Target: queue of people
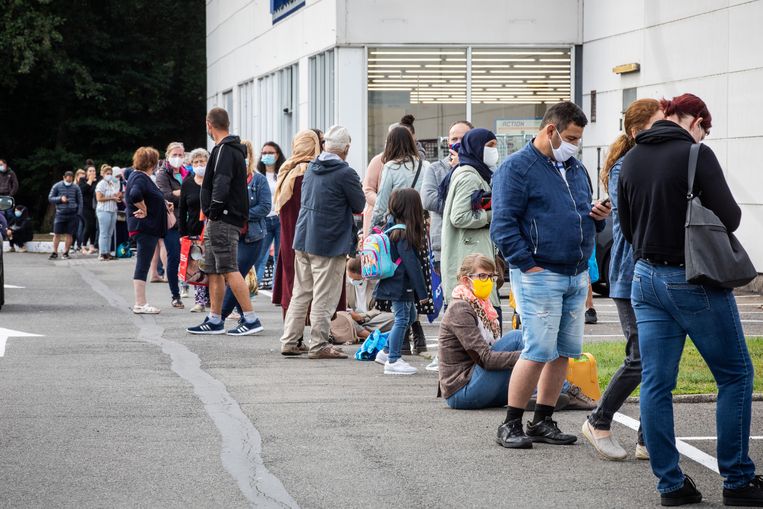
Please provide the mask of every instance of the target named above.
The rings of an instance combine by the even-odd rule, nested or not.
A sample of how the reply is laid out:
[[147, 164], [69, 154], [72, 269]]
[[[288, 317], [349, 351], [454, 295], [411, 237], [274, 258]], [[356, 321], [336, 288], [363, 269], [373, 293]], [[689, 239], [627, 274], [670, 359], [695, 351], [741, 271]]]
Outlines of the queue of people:
[[[372, 159], [362, 182], [346, 160], [353, 140], [344, 126], [298, 132], [287, 157], [275, 142], [266, 142], [256, 163], [252, 145], [230, 134], [227, 111], [214, 107], [206, 116], [206, 128], [216, 145], [210, 154], [199, 148], [190, 153], [191, 172], [183, 176], [183, 144], [169, 145], [163, 165], [156, 150], [146, 146], [136, 150], [126, 189], [113, 186], [108, 167], [100, 169], [104, 179], [95, 186], [98, 223], [107, 234], [112, 223], [110, 202], [126, 201], [128, 227], [137, 247], [134, 313], [158, 314], [159, 309], [146, 302], [145, 285], [159, 240], [164, 238], [173, 307], [183, 307], [177, 289], [177, 252], [181, 236], [204, 237], [203, 265], [209, 287], [198, 287], [194, 312], [208, 312], [202, 323], [186, 329], [191, 334], [254, 335], [265, 329], [254, 309], [244, 277], [251, 269], [262, 279], [272, 249], [274, 270], [272, 302], [283, 309], [282, 355], [321, 360], [348, 358], [333, 332], [359, 341], [378, 331], [388, 333], [387, 345], [374, 357], [386, 375], [414, 375], [418, 370], [402, 357], [427, 349], [419, 317], [433, 308], [432, 274], [441, 275], [445, 304], [438, 340], [438, 394], [452, 410], [507, 407], [505, 419], [498, 426], [494, 441], [508, 449], [531, 449], [537, 444], [570, 445], [579, 437], [561, 430], [553, 416], [561, 407], [591, 410], [582, 425], [582, 434], [603, 460], [622, 460], [629, 455], [610, 429], [614, 414], [641, 383], [641, 422], [634, 457], [651, 462], [662, 504], [673, 506], [699, 502], [703, 498], [693, 481], [680, 470], [673, 429], [671, 397], [686, 336], [690, 336], [718, 381], [718, 462], [726, 505], [763, 506], [763, 481], [748, 454], [753, 370], [731, 289], [686, 282], [684, 240], [689, 149], [707, 137], [713, 121], [704, 101], [688, 93], [670, 100], [640, 99], [625, 110], [624, 131], [610, 148], [602, 178], [609, 198], [595, 201], [588, 171], [576, 157], [588, 120], [582, 110], [570, 101], [549, 107], [533, 140], [501, 162], [495, 134], [463, 120], [453, 123], [448, 134], [449, 156], [432, 164], [426, 161], [409, 114], [389, 128], [384, 151]], [[607, 221], [613, 221], [613, 247], [608, 281], [626, 340], [624, 360], [599, 401], [593, 401], [565, 379], [569, 359], [580, 357], [587, 311], [591, 315], [589, 265], [596, 237]], [[700, 146], [693, 193], [733, 232], [742, 217], [711, 148]], [[70, 246], [83, 206], [83, 192], [69, 171], [48, 197], [56, 206], [54, 254], [61, 239]], [[364, 240], [372, 235], [388, 243], [389, 270], [381, 277], [367, 277]], [[498, 289], [504, 283], [510, 286], [523, 327], [504, 333]], [[236, 308], [239, 323], [227, 330], [223, 322]], [[16, 210], [20, 225], [25, 212]]]

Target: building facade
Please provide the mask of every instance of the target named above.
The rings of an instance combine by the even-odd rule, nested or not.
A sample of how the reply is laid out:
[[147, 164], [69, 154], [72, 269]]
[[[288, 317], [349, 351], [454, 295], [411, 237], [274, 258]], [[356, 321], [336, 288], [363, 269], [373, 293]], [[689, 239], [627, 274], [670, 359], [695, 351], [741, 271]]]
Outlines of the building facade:
[[706, 142], [716, 152], [744, 215], [739, 235], [760, 271], [763, 266], [763, 172], [757, 169], [757, 148], [763, 149], [763, 96], [757, 92], [763, 82], [763, 34], [755, 27], [763, 15], [763, 0], [639, 0], [627, 1], [585, 0], [483, 0], [466, 9], [462, 2], [447, 0], [207, 0], [207, 103], [224, 107], [230, 112], [234, 131], [258, 145], [273, 139], [288, 153], [294, 132], [307, 127], [326, 129], [334, 123], [345, 125], [354, 137], [348, 162], [362, 174], [371, 157], [382, 150], [388, 125], [409, 112], [416, 117], [416, 134], [432, 160], [444, 153], [443, 137], [453, 121], [464, 119], [497, 132], [502, 157], [519, 148], [532, 137], [548, 104], [569, 98], [581, 105], [591, 121], [584, 136], [581, 157], [595, 180], [609, 144], [620, 132], [622, 112], [635, 98], [669, 97], [690, 91], [705, 99], [713, 116], [713, 130]]

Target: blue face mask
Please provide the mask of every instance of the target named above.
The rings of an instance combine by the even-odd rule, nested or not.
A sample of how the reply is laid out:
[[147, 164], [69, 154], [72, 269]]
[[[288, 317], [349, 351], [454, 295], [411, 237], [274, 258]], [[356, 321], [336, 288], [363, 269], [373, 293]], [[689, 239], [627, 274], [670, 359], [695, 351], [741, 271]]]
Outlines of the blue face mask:
[[20, 218], [22, 215], [22, 211], [16, 210], [15, 213], [15, 217]]
[[262, 155], [261, 160], [262, 163], [267, 166], [271, 166], [275, 165], [276, 161], [276, 155], [274, 154], [264, 154], [266, 155]]

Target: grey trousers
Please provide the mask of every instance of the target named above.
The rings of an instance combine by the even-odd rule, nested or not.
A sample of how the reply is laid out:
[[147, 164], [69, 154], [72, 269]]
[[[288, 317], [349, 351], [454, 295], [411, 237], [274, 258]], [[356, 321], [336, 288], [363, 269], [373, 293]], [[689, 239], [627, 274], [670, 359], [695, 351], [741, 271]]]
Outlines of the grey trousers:
[[[623, 332], [626, 338], [626, 355], [622, 365], [613, 376], [596, 408], [588, 418], [594, 429], [609, 430], [615, 412], [617, 412], [625, 401], [641, 382], [641, 359], [640, 355], [637, 324], [635, 315], [630, 299], [613, 299], [617, 309]], [[638, 444], [644, 444], [641, 428], [639, 426], [638, 437]]]

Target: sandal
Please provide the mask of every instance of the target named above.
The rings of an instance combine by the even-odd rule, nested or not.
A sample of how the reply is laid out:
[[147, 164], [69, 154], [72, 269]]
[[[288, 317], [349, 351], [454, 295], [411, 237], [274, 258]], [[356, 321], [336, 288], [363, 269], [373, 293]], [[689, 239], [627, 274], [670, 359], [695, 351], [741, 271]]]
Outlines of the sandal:
[[138, 306], [136, 305], [132, 307], [133, 314], [156, 314], [160, 313], [160, 309], [154, 307], [147, 303], [142, 306]]
[[177, 298], [179, 299], [173, 299], [171, 304], [172, 306], [173, 307], [179, 309], [184, 309], [184, 305], [181, 299]]

